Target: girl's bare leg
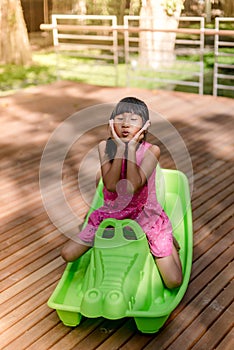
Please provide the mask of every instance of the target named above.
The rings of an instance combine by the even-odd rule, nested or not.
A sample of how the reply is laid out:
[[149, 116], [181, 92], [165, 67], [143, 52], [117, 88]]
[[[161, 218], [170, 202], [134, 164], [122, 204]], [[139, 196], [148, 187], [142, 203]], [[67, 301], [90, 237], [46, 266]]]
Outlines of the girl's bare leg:
[[74, 242], [76, 241], [70, 240], [64, 245], [63, 249], [62, 247], [61, 255], [66, 262], [69, 262], [74, 261], [80, 257], [82, 255], [89, 249], [90, 249], [90, 246], [88, 246], [81, 244]]
[[182, 273], [182, 269], [180, 259], [176, 249], [174, 245], [173, 246], [173, 250], [171, 255], [163, 258], [155, 258], [156, 264], [158, 268], [162, 278], [167, 288], [172, 289], [180, 286], [182, 282], [183, 278]]

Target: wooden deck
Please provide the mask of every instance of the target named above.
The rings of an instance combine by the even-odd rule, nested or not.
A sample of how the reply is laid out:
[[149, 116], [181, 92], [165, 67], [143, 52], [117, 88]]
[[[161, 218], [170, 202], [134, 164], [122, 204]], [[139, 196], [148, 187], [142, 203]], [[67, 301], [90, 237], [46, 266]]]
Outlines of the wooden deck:
[[[29, 89], [0, 99], [1, 131], [0, 165], [1, 169], [0, 183], [1, 193], [0, 232], [0, 244], [1, 248], [0, 265], [1, 292], [0, 297], [0, 349], [34, 349], [39, 350], [54, 349], [88, 349], [108, 350], [115, 349], [145, 349], [149, 350], [162, 349], [178, 350], [197, 349], [234, 349], [233, 319], [233, 226], [233, 152], [234, 99], [161, 91], [150, 91], [122, 88], [105, 88], [67, 82], [59, 82], [52, 85]], [[42, 204], [39, 188], [38, 175], [41, 156], [46, 143], [55, 127], [73, 113], [86, 107], [102, 103], [115, 102], [126, 95], [133, 95], [144, 99], [152, 111], [158, 111], [174, 125], [184, 140], [193, 164], [194, 180], [192, 199], [194, 230], [194, 254], [191, 280], [185, 297], [159, 333], [151, 335], [142, 334], [138, 332], [133, 320], [129, 318], [113, 321], [102, 319], [83, 319], [79, 327], [71, 328], [64, 326], [59, 320], [55, 311], [48, 308], [47, 301], [63, 272], [65, 264], [60, 256], [60, 249], [66, 239], [51, 223]], [[77, 152], [70, 153], [65, 163], [64, 177], [68, 196], [78, 213], [84, 217], [87, 207], [77, 191], [77, 172], [82, 155], [105, 135], [106, 130], [101, 129], [90, 134], [89, 142], [84, 142]], [[162, 147], [161, 166], [171, 168], [175, 166], [168, 151]]]

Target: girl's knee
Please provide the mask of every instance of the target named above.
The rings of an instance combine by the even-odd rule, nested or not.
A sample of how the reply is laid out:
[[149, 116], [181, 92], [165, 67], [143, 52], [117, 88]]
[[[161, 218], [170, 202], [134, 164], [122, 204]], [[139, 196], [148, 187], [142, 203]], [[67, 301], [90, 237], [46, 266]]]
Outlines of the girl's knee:
[[70, 262], [74, 260], [73, 257], [73, 255], [71, 251], [68, 246], [65, 245], [62, 249], [61, 251], [61, 255], [63, 259], [67, 262]]
[[87, 251], [90, 247], [88, 246], [82, 245], [73, 241], [70, 241], [66, 244], [65, 244], [61, 251], [61, 255], [63, 259], [67, 262], [71, 262], [76, 260]]
[[167, 278], [164, 278], [164, 284], [165, 284], [167, 288], [172, 289], [180, 287], [183, 281], [183, 279], [182, 275], [178, 273], [178, 274], [171, 276]]
[[166, 287], [170, 289], [177, 288], [182, 284], [183, 280], [183, 276], [182, 271], [181, 264], [177, 262], [173, 255], [170, 256], [162, 258], [156, 258], [156, 264], [157, 266], [163, 281]]

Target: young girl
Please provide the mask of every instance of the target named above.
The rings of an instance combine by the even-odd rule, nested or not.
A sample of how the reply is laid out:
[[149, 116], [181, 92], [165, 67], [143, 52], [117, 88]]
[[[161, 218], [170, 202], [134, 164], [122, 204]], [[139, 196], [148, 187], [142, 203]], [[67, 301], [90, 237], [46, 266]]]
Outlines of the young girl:
[[100, 142], [99, 147], [99, 155], [104, 186], [103, 192], [104, 198], [104, 205], [92, 213], [85, 228], [80, 232], [78, 236], [82, 243], [78, 243], [74, 241], [69, 241], [62, 250], [62, 257], [67, 261], [74, 261], [90, 248], [93, 242], [95, 234], [99, 225], [104, 219], [112, 217], [118, 219], [128, 218], [136, 221], [141, 226], [147, 237], [150, 248], [162, 278], [165, 284], [169, 288], [179, 287], [182, 282], [182, 272], [180, 260], [176, 249], [173, 243], [172, 228], [170, 221], [160, 205], [157, 201], [155, 185], [155, 178], [156, 166], [160, 156], [160, 150], [158, 146], [149, 143], [145, 141], [145, 135], [150, 124], [148, 108], [144, 102], [134, 97], [126, 97], [119, 102], [113, 111], [109, 121], [111, 136], [108, 140]]

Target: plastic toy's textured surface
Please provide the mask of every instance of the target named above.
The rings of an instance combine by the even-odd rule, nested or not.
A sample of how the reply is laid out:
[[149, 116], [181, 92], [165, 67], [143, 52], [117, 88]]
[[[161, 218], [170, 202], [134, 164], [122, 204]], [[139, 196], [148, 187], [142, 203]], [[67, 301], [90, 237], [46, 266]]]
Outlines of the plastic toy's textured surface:
[[[76, 261], [68, 264], [58, 285], [49, 300], [48, 305], [56, 310], [63, 323], [69, 326], [77, 326], [80, 322], [82, 315], [89, 317], [97, 317], [102, 316], [109, 319], [116, 319], [126, 317], [134, 317], [137, 327], [141, 332], [148, 333], [157, 332], [162, 326], [184, 296], [189, 281], [192, 262], [192, 221], [188, 180], [184, 174], [178, 171], [163, 169], [161, 175], [164, 179], [165, 191], [158, 192], [158, 197], [173, 225], [173, 233], [180, 246], [180, 257], [183, 269], [183, 283], [179, 288], [171, 290], [167, 289], [162, 282], [161, 278], [149, 249], [146, 237], [140, 226], [132, 220], [122, 220], [108, 219], [102, 222], [96, 234], [94, 247]], [[91, 211], [99, 207], [102, 203], [102, 184], [100, 183], [94, 199]]]

